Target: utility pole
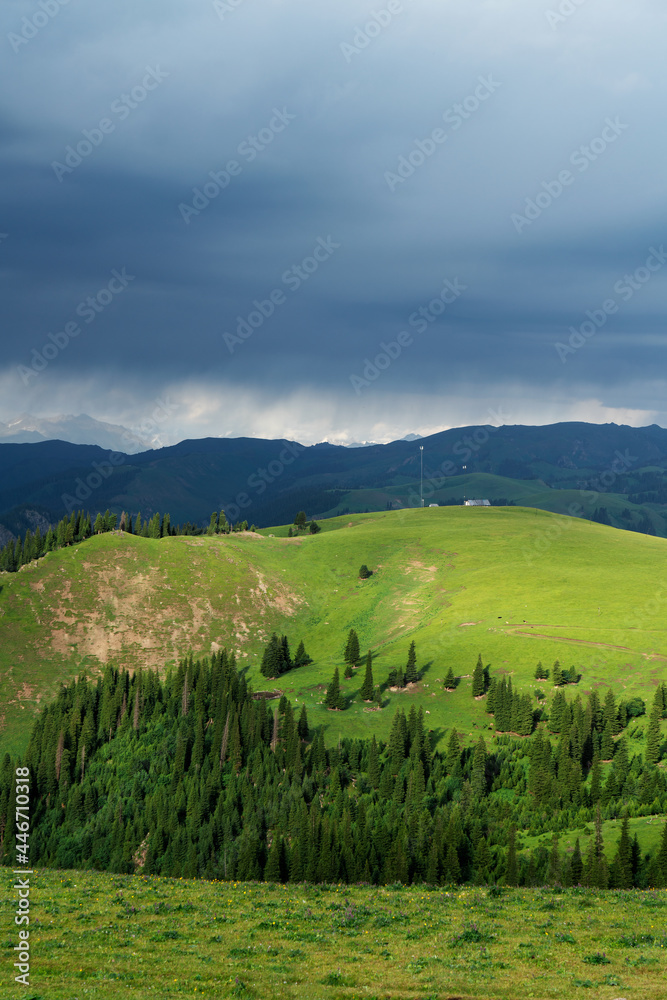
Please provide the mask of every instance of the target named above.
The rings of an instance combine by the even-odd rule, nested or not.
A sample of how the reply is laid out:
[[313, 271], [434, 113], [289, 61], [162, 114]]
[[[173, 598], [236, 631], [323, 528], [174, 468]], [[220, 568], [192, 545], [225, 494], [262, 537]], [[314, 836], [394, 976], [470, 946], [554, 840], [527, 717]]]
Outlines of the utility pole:
[[420, 446], [421, 467], [420, 470], [420, 493], [421, 507], [424, 507], [423, 490], [423, 446]]

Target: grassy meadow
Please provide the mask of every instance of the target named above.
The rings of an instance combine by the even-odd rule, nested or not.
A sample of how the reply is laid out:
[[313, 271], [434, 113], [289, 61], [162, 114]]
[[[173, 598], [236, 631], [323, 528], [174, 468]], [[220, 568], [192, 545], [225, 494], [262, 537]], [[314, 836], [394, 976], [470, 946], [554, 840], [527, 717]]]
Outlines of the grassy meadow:
[[[470, 696], [471, 674], [479, 652], [494, 675], [511, 674], [515, 687], [552, 694], [550, 683], [533, 680], [536, 662], [579, 668], [581, 693], [613, 684], [619, 698], [637, 694], [649, 700], [667, 664], [667, 541], [535, 509], [449, 507], [340, 517], [324, 522], [321, 534], [288, 539], [287, 526], [239, 535], [153, 539], [105, 533], [0, 578], [0, 750], [20, 751], [25, 745], [35, 710], [83, 668], [93, 675], [105, 664], [160, 669], [191, 649], [198, 656], [223, 646], [233, 648], [256, 688], [279, 687], [297, 706], [306, 703], [312, 726], [325, 725], [329, 742], [340, 735], [386, 737], [396, 706], [424, 708], [430, 728], [441, 736], [454, 723], [467, 739], [491, 720]], [[423, 680], [410, 692], [385, 692], [385, 710], [371, 711], [356, 698], [362, 677], [342, 681], [350, 708], [334, 715], [321, 702], [335, 665], [343, 666], [343, 645], [351, 626], [359, 633], [362, 650], [373, 648], [375, 681], [385, 683], [389, 670], [405, 664], [409, 642], [414, 639]], [[273, 629], [287, 634], [294, 649], [302, 637], [314, 662], [267, 685], [258, 670], [264, 644]], [[456, 692], [444, 693], [441, 682], [449, 666], [462, 678]], [[357, 578], [362, 562], [375, 571], [368, 581]]]
[[[13, 989], [7, 972], [14, 947], [11, 892], [3, 894], [1, 921], [6, 980], [0, 995], [36, 1000], [102, 1000], [126, 996], [142, 1000], [171, 997], [261, 1000], [496, 1000], [560, 1000], [564, 998], [664, 1000], [667, 975], [667, 892], [525, 889], [452, 888], [283, 885], [268, 883], [222, 883], [43, 869], [32, 875], [31, 918], [31, 986]], [[9, 888], [14, 877], [4, 868], [2, 881]]]

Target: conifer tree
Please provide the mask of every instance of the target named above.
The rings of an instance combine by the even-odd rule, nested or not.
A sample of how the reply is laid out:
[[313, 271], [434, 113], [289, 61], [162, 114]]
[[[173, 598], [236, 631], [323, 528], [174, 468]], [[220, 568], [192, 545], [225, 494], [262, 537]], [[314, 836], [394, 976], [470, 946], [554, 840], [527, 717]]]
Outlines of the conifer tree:
[[392, 775], [396, 775], [402, 766], [406, 755], [406, 736], [407, 730], [404, 713], [400, 710], [395, 713], [390, 734], [388, 749]]
[[447, 746], [445, 761], [445, 766], [448, 773], [453, 776], [458, 776], [461, 772], [461, 748], [456, 729], [452, 728]]
[[484, 693], [484, 670], [481, 655], [480, 653], [473, 673], [472, 690], [472, 697], [481, 697]]
[[234, 771], [238, 772], [241, 766], [242, 760], [242, 747], [240, 735], [238, 714], [235, 714], [233, 725], [231, 730], [230, 745], [230, 758]]
[[435, 840], [433, 840], [429, 850], [427, 867], [426, 880], [427, 884], [432, 885], [438, 885], [440, 881], [439, 868], [440, 870], [439, 862], [438, 849]]
[[559, 837], [557, 833], [552, 834], [552, 840], [546, 877], [547, 883], [553, 885], [560, 882], [561, 868], [559, 850]]
[[616, 887], [626, 889], [633, 887], [632, 857], [632, 849], [629, 832], [629, 823], [627, 811], [623, 817], [619, 842], [616, 856], [614, 861], [618, 879], [618, 883]]
[[313, 662], [312, 658], [308, 654], [305, 649], [305, 645], [302, 639], [298, 645], [294, 660], [294, 666], [297, 667], [308, 665]]
[[663, 827], [660, 846], [656, 858], [656, 865], [662, 877], [660, 888], [667, 887], [667, 819]]
[[543, 667], [542, 662], [539, 660], [536, 666], [534, 675], [536, 679], [540, 680], [544, 680], [548, 679], [549, 672], [547, 668]]
[[610, 724], [612, 731], [612, 735], [617, 735], [620, 730], [620, 726], [617, 709], [615, 702], [615, 696], [611, 687], [606, 694], [603, 707], [603, 729]]
[[373, 788], [377, 789], [380, 781], [380, 774], [379, 753], [375, 734], [373, 734], [369, 750], [368, 769], [368, 775], [370, 783]]
[[[660, 696], [660, 701], [654, 700], [649, 717], [649, 721], [646, 733], [645, 756], [646, 761], [651, 764], [657, 764], [660, 758], [661, 736], [661, 730], [660, 723], [662, 712], [661, 703], [662, 699]], [[659, 687], [656, 693], [661, 695], [661, 688]]]
[[584, 866], [583, 877], [584, 884], [602, 889], [608, 888], [609, 874], [604, 848], [602, 829], [602, 819], [599, 803], [596, 811], [595, 826], [595, 835], [592, 839], [586, 857], [586, 862]]
[[297, 725], [297, 731], [300, 740], [305, 741], [309, 740], [309, 729], [307, 715], [306, 705], [303, 703], [300, 713], [299, 719]]
[[506, 885], [515, 886], [518, 884], [518, 867], [516, 849], [516, 826], [512, 824], [509, 831], [508, 851], [507, 858], [505, 878]]
[[330, 710], [342, 710], [345, 706], [345, 701], [341, 693], [340, 686], [340, 681], [338, 667], [336, 667], [330, 684], [326, 692], [325, 703]]
[[553, 665], [552, 678], [554, 687], [561, 687], [564, 683], [564, 679], [563, 672], [561, 668], [558, 660], [556, 660]]
[[481, 836], [475, 849], [473, 865], [473, 881], [478, 885], [485, 884], [489, 879], [490, 871], [492, 864], [492, 858], [488, 843], [485, 837]]
[[416, 682], [418, 679], [418, 675], [416, 667], [416, 654], [414, 641], [412, 641], [409, 648], [408, 657], [404, 675], [404, 681], [405, 685]]
[[504, 676], [500, 681], [500, 685], [496, 684], [494, 695], [494, 714], [496, 730], [499, 732], [507, 732], [510, 730], [511, 716], [511, 707], [513, 698], [511, 677], [508, 683]]
[[487, 752], [485, 743], [483, 737], [480, 736], [473, 753], [471, 780], [472, 790], [477, 798], [482, 797], [486, 791], [486, 770]]
[[270, 848], [264, 873], [264, 880], [268, 882], [281, 882], [281, 838], [275, 830]]
[[370, 648], [367, 653], [364, 679], [360, 691], [360, 697], [362, 701], [370, 702], [373, 700], [374, 690], [374, 685], [372, 667], [372, 654]]
[[533, 725], [533, 710], [530, 695], [526, 694], [521, 696], [517, 712], [517, 719], [518, 727], [517, 732], [522, 736], [527, 736], [532, 733]]
[[456, 680], [451, 666], [450, 666], [447, 673], [444, 681], [444, 685], [445, 689], [450, 690], [454, 690], [456, 686]]
[[602, 760], [608, 761], [612, 759], [614, 755], [613, 726], [610, 719], [606, 723], [602, 734], [600, 748], [600, 755]]
[[489, 714], [494, 715], [496, 710], [496, 703], [499, 685], [496, 677], [491, 680], [487, 693], [485, 708], [486, 713]]
[[280, 675], [282, 659], [280, 646], [277, 634], [273, 633], [270, 638], [269, 642], [265, 648], [261, 665], [260, 670], [263, 675], [268, 678], [274, 678]]
[[280, 641], [280, 674], [284, 673], [291, 669], [293, 665], [290, 652], [288, 640], [286, 635], [283, 635]]
[[600, 759], [597, 753], [594, 756], [591, 771], [591, 781], [590, 798], [593, 805], [597, 804], [600, 800], [601, 794], [601, 770]]
[[443, 869], [443, 876], [446, 883], [451, 883], [455, 884], [459, 882], [461, 877], [460, 863], [457, 850], [453, 843], [450, 841], [447, 847]]
[[622, 789], [624, 783], [630, 767], [629, 753], [626, 739], [623, 735], [617, 742], [615, 748], [613, 768], [618, 780], [619, 786]]
[[571, 860], [571, 880], [573, 885], [577, 885], [581, 884], [583, 868], [583, 863], [580, 846], [579, 838], [577, 837]]
[[345, 663], [352, 666], [356, 666], [360, 658], [360, 649], [358, 636], [355, 630], [352, 627], [349, 632], [344, 654], [344, 659]]
[[554, 733], [561, 733], [565, 726], [564, 713], [565, 715], [566, 701], [563, 692], [557, 691], [553, 698], [549, 719], [549, 729]]

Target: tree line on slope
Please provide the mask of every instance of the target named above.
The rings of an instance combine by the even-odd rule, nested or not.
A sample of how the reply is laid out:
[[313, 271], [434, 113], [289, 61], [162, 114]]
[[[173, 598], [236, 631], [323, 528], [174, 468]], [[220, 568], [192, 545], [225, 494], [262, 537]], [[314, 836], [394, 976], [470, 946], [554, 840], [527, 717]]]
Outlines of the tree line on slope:
[[[120, 517], [107, 509], [104, 514], [98, 512], [92, 523], [90, 514], [81, 510], [64, 517], [53, 527], [42, 533], [39, 526], [34, 533], [28, 529], [22, 539], [20, 535], [14, 540], [7, 542], [0, 550], [0, 571], [15, 572], [28, 563], [40, 558], [50, 552], [82, 542], [94, 535], [118, 530], [144, 537], [157, 539], [168, 536], [186, 535], [221, 534], [248, 530], [248, 522], [244, 520], [231, 525], [226, 520], [224, 511], [213, 512], [207, 529], [190, 522], [173, 526], [169, 514], [161, 515], [157, 512], [143, 522], [140, 511], [133, 520], [132, 515], [122, 511]], [[253, 524], [249, 530], [256, 530]]]
[[[667, 824], [657, 853], [642, 855], [637, 839], [629, 840], [629, 816], [663, 815], [667, 807], [667, 779], [660, 767], [632, 751], [626, 734], [617, 735], [613, 758], [603, 774], [600, 752], [606, 712], [592, 694], [585, 707], [576, 699], [555, 747], [542, 727], [529, 740], [503, 735], [490, 753], [481, 735], [473, 747], [464, 747], [455, 728], [450, 731], [444, 752], [435, 749], [439, 734], [426, 729], [422, 710], [396, 711], [388, 741], [345, 739], [327, 747], [322, 726], [312, 731], [304, 705], [299, 709], [283, 696], [275, 706], [253, 692], [232, 654], [222, 651], [205, 660], [184, 659], [161, 680], [155, 672], [125, 672], [109, 667], [94, 685], [83, 675], [40, 712], [21, 762], [6, 755], [0, 768], [0, 859], [11, 865], [14, 853], [15, 766], [28, 766], [31, 774], [31, 863], [61, 867], [86, 867], [119, 872], [141, 871], [169, 876], [326, 882], [425, 883], [587, 884], [602, 887], [667, 886]], [[587, 850], [560, 851], [559, 834], [592, 822], [596, 825]], [[621, 842], [610, 862], [604, 851], [602, 821], [623, 818]], [[551, 843], [522, 853], [517, 829], [524, 835], [552, 834]], [[656, 716], [665, 714], [665, 687], [655, 694]], [[606, 702], [608, 718], [619, 719]]]

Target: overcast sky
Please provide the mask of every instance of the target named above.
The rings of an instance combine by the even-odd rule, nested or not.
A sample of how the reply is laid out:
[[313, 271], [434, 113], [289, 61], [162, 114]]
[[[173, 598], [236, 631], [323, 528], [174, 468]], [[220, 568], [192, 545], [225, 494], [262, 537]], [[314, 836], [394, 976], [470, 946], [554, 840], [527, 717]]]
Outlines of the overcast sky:
[[563, 420], [667, 425], [665, 394], [667, 251], [666, 10], [664, 0], [355, 0], [68, 0], [3, 0], [1, 18], [0, 264], [3, 287], [0, 418], [82, 412], [134, 428], [163, 401], [169, 402], [160, 432], [163, 443], [207, 435], [382, 441], [472, 423], [544, 423]]

